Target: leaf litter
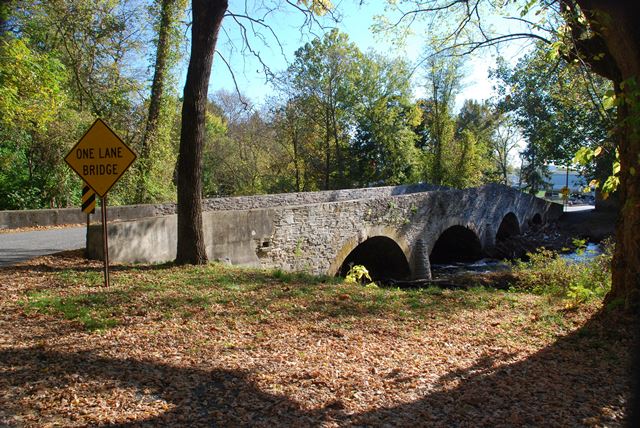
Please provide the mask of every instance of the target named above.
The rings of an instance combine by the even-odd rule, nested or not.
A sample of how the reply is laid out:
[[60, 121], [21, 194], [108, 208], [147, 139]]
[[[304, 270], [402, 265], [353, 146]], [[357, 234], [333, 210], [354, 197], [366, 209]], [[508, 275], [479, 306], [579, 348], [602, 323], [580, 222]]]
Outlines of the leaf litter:
[[637, 336], [631, 319], [602, 312], [598, 301], [569, 310], [545, 297], [485, 289], [470, 291], [374, 289], [338, 283], [334, 280], [235, 268], [219, 264], [184, 268], [168, 265], [114, 266], [110, 290], [100, 286], [100, 263], [84, 260], [78, 252], [67, 252], [0, 269], [0, 426], [37, 427], [60, 426], [450, 426], [623, 426], [630, 402], [630, 350]]

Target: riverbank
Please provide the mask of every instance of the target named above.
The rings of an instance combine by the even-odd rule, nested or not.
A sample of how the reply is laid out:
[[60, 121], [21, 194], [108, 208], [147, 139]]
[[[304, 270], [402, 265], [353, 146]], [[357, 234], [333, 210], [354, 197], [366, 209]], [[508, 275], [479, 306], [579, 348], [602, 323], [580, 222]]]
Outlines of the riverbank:
[[609, 211], [599, 211], [591, 209], [564, 212], [558, 222], [545, 224], [540, 226], [532, 225], [525, 233], [497, 242], [494, 248], [487, 249], [486, 256], [496, 259], [515, 259], [526, 258], [526, 254], [534, 252], [540, 248], [545, 248], [552, 251], [563, 252], [570, 251], [576, 248], [576, 240], [580, 240], [597, 243], [614, 235], [617, 218], [617, 213]]
[[458, 267], [453, 266], [448, 270], [435, 270], [433, 280], [415, 281], [387, 281], [385, 285], [419, 288], [431, 286], [454, 289], [467, 289], [478, 286], [506, 290], [518, 284], [518, 274], [511, 269], [509, 262], [500, 262], [500, 260], [529, 260], [529, 254], [536, 253], [543, 249], [556, 253], [568, 254], [578, 250], [577, 244], [583, 245], [587, 243], [599, 243], [614, 236], [617, 216], [615, 212], [587, 209], [564, 212], [558, 222], [532, 227], [523, 234], [497, 242], [496, 246], [487, 250], [485, 255], [488, 259], [472, 264], [465, 264]]
[[558, 228], [566, 235], [581, 239], [585, 239], [591, 242], [599, 242], [615, 234], [615, 227], [618, 215], [617, 211], [604, 211], [592, 209], [588, 210], [584, 210], [564, 212], [561, 217], [558, 223]]

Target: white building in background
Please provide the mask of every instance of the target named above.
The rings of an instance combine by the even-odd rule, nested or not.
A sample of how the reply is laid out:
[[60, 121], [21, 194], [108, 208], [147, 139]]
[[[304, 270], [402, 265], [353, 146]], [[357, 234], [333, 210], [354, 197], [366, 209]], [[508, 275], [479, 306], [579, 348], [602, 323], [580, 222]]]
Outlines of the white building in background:
[[[563, 202], [561, 191], [568, 183], [569, 191], [569, 203], [595, 203], [595, 189], [592, 188], [590, 192], [585, 193], [584, 190], [588, 184], [587, 180], [576, 170], [570, 168], [567, 175], [567, 168], [548, 164], [547, 168], [548, 174], [544, 179], [546, 183], [543, 190], [540, 190], [536, 196], [543, 197], [556, 202]], [[526, 187], [526, 182], [520, 183], [520, 176], [516, 174], [510, 174], [508, 178], [509, 185], [516, 188], [522, 188]]]
[[550, 175], [548, 179], [548, 192], [557, 193], [568, 184], [570, 193], [583, 193], [583, 190], [588, 184], [584, 178], [579, 173], [579, 172], [570, 168], [567, 175], [567, 168], [550, 165], [548, 168]]

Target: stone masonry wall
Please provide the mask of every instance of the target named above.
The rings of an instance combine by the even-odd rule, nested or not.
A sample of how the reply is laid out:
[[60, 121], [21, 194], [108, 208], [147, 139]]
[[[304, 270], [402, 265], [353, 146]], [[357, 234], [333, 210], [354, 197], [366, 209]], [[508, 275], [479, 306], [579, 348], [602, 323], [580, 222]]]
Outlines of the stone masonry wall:
[[[479, 188], [460, 190], [444, 190], [381, 196], [369, 198], [233, 211], [226, 210], [210, 211], [203, 214], [204, 232], [208, 254], [211, 260], [219, 259], [234, 264], [333, 275], [338, 271], [343, 261], [354, 248], [371, 237], [384, 236], [396, 243], [406, 257], [413, 275], [430, 276], [430, 267], [428, 257], [434, 244], [443, 231], [454, 225], [465, 226], [476, 234], [484, 248], [493, 245], [498, 228], [506, 215], [511, 212], [518, 218], [521, 230], [525, 231], [534, 215], [539, 214], [544, 221], [556, 219], [561, 213], [562, 207], [499, 185], [489, 185]], [[175, 228], [175, 216], [111, 224], [109, 230], [110, 246], [120, 247], [113, 255], [113, 261], [169, 261], [175, 256], [175, 231], [166, 229]], [[101, 249], [101, 236], [97, 226], [90, 236], [91, 248]], [[166, 237], [158, 241], [157, 236]]]
[[[312, 192], [307, 192], [231, 197], [212, 198], [203, 200], [203, 211], [234, 210], [240, 210], [310, 204], [395, 195], [400, 195], [439, 189], [440, 187], [427, 184], [408, 185]], [[82, 224], [86, 222], [86, 215], [78, 208], [63, 208], [59, 209], [25, 210], [14, 210], [0, 211], [0, 229], [12, 229], [21, 227], [72, 224]], [[109, 221], [121, 221], [176, 214], [176, 203], [166, 203], [108, 207]], [[99, 222], [101, 218], [100, 209], [98, 206], [95, 214], [91, 215], [91, 222]]]
[[356, 246], [373, 236], [385, 236], [395, 241], [407, 258], [412, 272], [423, 271], [431, 272], [427, 257], [435, 242], [444, 230], [455, 225], [465, 226], [475, 232], [484, 248], [495, 244], [495, 235], [503, 219], [509, 212], [513, 212], [520, 221], [520, 229], [524, 231], [535, 214], [540, 214], [544, 221], [557, 219], [561, 213], [561, 207], [505, 187], [492, 185], [474, 189], [438, 191], [329, 203], [274, 209], [273, 227], [274, 233], [267, 249], [263, 250], [260, 260], [262, 267], [277, 267], [287, 270], [302, 270], [318, 274], [335, 274], [346, 257]]

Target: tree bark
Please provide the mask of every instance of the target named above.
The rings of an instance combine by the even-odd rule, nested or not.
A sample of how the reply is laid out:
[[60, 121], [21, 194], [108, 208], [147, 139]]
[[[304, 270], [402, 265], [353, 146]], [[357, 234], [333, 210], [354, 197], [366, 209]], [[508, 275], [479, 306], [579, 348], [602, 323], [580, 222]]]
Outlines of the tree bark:
[[178, 164], [178, 232], [176, 264], [203, 264], [207, 262], [207, 257], [203, 234], [202, 215], [202, 153], [205, 130], [205, 113], [212, 63], [219, 32], [228, 4], [227, 0], [192, 0], [192, 23], [191, 54], [184, 91], [184, 98], [182, 112], [182, 125]]
[[[640, 127], [638, 123], [640, 116], [640, 110], [637, 105], [633, 107], [622, 105], [618, 110], [620, 128], [617, 135], [620, 158], [620, 183], [618, 189], [618, 194], [620, 201], [620, 211], [619, 218], [616, 228], [616, 243], [612, 265], [612, 288], [605, 300], [605, 304], [621, 304], [626, 309], [640, 309], [640, 184], [638, 179], [640, 172]], [[632, 168], [636, 172], [631, 174]]]
[[326, 107], [324, 112], [325, 116], [325, 133], [324, 140], [325, 152], [325, 165], [324, 190], [330, 190], [330, 149], [331, 151], [330, 142], [330, 126], [329, 113]]
[[[601, 40], [605, 48], [604, 54], [611, 58], [608, 69], [592, 64], [594, 71], [614, 81], [618, 98], [622, 100], [618, 107], [616, 137], [620, 160], [619, 185], [618, 189], [621, 209], [616, 230], [616, 244], [612, 266], [612, 289], [605, 299], [605, 303], [621, 304], [625, 309], [637, 310], [640, 306], [640, 28], [637, 24], [640, 8], [639, 2], [621, 2], [601, 0], [577, 0], [592, 29], [596, 30], [594, 38]], [[593, 56], [584, 58], [588, 63]]]
[[157, 141], [158, 133], [158, 127], [165, 84], [165, 77], [168, 65], [167, 61], [170, 51], [170, 40], [171, 26], [177, 12], [177, 0], [161, 0], [160, 22], [158, 30], [158, 38], [156, 58], [151, 93], [148, 116], [144, 134], [142, 140], [140, 157], [138, 161], [140, 163], [137, 187], [136, 198], [139, 203], [146, 203], [146, 178], [152, 166], [150, 159], [151, 146]]
[[297, 120], [294, 116], [291, 119], [292, 137], [294, 164], [295, 174], [296, 192], [301, 192], [301, 185], [299, 152], [298, 132], [297, 125]]

